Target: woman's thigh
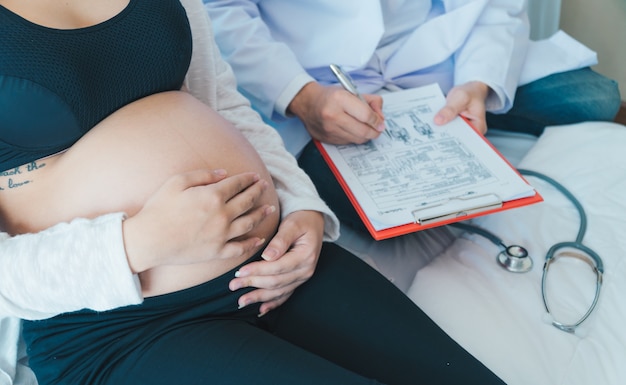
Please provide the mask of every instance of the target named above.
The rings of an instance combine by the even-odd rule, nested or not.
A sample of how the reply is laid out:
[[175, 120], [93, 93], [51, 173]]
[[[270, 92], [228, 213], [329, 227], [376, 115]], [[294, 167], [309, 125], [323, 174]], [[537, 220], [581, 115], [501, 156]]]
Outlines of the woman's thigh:
[[116, 367], [112, 375], [107, 379], [106, 384], [117, 385], [135, 385], [139, 384], [162, 385], [182, 384], [189, 385], [227, 384], [232, 385], [321, 385], [354, 385], [377, 384], [377, 382], [364, 378], [303, 349], [287, 342], [247, 322], [225, 319], [182, 326], [162, 336], [144, 351], [135, 351]]
[[274, 332], [279, 336], [303, 348], [364, 376], [389, 384], [504, 384], [494, 374], [447, 335], [401, 291], [368, 265], [336, 245], [325, 244], [314, 276], [295, 293], [277, 312], [266, 315], [274, 318]]
[[[28, 349], [31, 368], [35, 371], [40, 385], [111, 385], [234, 384], [286, 385], [301, 384], [324, 384], [351, 385], [376, 383], [289, 342], [265, 328], [265, 317], [258, 318], [260, 304], [253, 304], [240, 309], [237, 300], [243, 293], [254, 289], [249, 287], [232, 292], [228, 288], [228, 283], [238, 267], [202, 285], [164, 295], [148, 298], [141, 304], [100, 312], [86, 310], [64, 314], [45, 320], [24, 322], [23, 333]], [[252, 260], [261, 259], [259, 252]]]

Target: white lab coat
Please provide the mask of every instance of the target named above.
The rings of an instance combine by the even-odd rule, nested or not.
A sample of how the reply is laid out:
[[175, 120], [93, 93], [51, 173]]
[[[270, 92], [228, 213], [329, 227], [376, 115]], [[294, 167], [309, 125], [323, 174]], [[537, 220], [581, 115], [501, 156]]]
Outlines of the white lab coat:
[[[333, 62], [349, 70], [360, 92], [375, 93], [385, 89], [409, 88], [435, 82], [439, 83], [445, 94], [452, 86], [472, 81], [482, 81], [493, 90], [485, 105], [490, 112], [505, 112], [511, 107], [525, 63], [529, 43], [529, 25], [526, 12], [526, 0], [241, 0], [203, 0], [214, 25], [216, 40], [224, 57], [232, 66], [240, 87], [253, 104], [280, 132], [289, 150], [296, 155], [310, 139], [301, 124], [295, 119], [284, 120], [287, 106], [304, 84], [315, 79], [323, 83], [336, 82], [327, 66]], [[530, 77], [546, 76], [549, 72]]]

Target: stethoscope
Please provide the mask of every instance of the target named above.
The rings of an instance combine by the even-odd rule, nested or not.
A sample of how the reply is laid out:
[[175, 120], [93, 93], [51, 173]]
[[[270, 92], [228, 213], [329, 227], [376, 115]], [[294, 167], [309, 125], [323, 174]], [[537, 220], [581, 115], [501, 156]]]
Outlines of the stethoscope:
[[[577, 329], [591, 314], [597, 305], [602, 285], [604, 269], [602, 260], [598, 254], [582, 243], [587, 227], [587, 218], [584, 208], [575, 196], [557, 181], [543, 174], [531, 170], [517, 169], [522, 174], [537, 177], [547, 182], [568, 198], [577, 210], [580, 217], [580, 223], [576, 240], [569, 242], [561, 242], [554, 245], [548, 250], [543, 267], [541, 287], [542, 298], [545, 309], [551, 320], [551, 324], [560, 330], [570, 333], [575, 333]], [[581, 253], [561, 253], [558, 257], [576, 257], [588, 263], [596, 276], [596, 286], [595, 293], [592, 303], [582, 317], [574, 323], [563, 323], [554, 319], [547, 301], [547, 279], [550, 266], [557, 258], [557, 252], [565, 249], [574, 249]], [[497, 261], [499, 265], [512, 272], [519, 273], [530, 271], [533, 266], [532, 259], [524, 247], [517, 245], [506, 245], [501, 238], [482, 228], [471, 224], [459, 222], [451, 225], [462, 230], [477, 234], [489, 240], [502, 249], [497, 256]]]

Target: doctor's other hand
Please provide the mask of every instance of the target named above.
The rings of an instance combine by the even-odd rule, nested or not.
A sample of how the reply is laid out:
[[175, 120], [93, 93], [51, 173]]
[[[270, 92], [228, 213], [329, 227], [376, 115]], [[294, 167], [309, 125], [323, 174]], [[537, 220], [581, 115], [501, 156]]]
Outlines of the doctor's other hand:
[[324, 230], [324, 218], [320, 212], [303, 210], [291, 213], [283, 219], [276, 234], [265, 248], [262, 254], [264, 260], [252, 262], [241, 267], [238, 271], [235, 278], [229, 283], [229, 288], [234, 291], [246, 287], [252, 287], [257, 288], [241, 296], [238, 301], [240, 308], [255, 303], [261, 303], [259, 317], [283, 304], [292, 294], [296, 288], [308, 280], [314, 274], [322, 245]]
[[469, 82], [452, 88], [448, 93], [446, 97], [446, 104], [436, 115], [434, 120], [437, 125], [442, 125], [447, 123], [459, 115], [467, 119], [474, 128], [479, 132], [484, 135], [487, 131], [485, 102], [489, 92], [489, 88], [485, 83], [477, 82]]
[[378, 137], [384, 129], [384, 119], [382, 109], [382, 98], [377, 95], [363, 95], [367, 104], [354, 95], [342, 88], [335, 86], [323, 86], [316, 82], [309, 82], [296, 95], [289, 105], [289, 111], [300, 118], [303, 122], [307, 130], [313, 138], [322, 142], [334, 144], [364, 143], [371, 139]]
[[249, 232], [275, 211], [275, 207], [266, 205], [255, 208], [257, 202], [268, 186], [268, 182], [261, 179], [258, 174], [251, 172], [228, 176], [224, 170], [198, 170], [171, 177], [150, 197], [139, 212], [123, 221], [122, 229], [129, 266], [134, 273], [139, 273], [157, 266], [179, 264], [189, 264], [203, 262], [209, 259], [239, 257], [262, 245], [263, 240], [256, 237], [245, 237]]

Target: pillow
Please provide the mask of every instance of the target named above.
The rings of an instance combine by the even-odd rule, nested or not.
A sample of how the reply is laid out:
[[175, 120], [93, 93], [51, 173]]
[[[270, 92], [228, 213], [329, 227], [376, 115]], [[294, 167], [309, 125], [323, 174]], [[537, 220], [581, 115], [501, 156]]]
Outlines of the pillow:
[[[440, 256], [418, 271], [407, 294], [454, 339], [510, 385], [587, 385], [591, 384], [622, 385], [626, 378], [626, 303], [624, 296], [626, 287], [626, 127], [614, 123], [589, 122], [573, 125], [549, 127], [521, 161], [518, 167], [540, 172], [551, 177], [569, 189], [585, 208], [588, 218], [588, 228], [583, 243], [597, 252], [603, 259], [605, 273], [598, 306], [575, 335], [557, 329], [547, 320], [541, 294], [542, 267], [546, 253], [554, 243], [575, 240], [579, 225], [579, 217], [571, 203], [552, 186], [535, 177], [526, 177], [544, 198], [544, 202], [475, 219], [473, 223], [497, 234], [508, 244], [516, 243], [526, 247], [534, 260], [534, 267], [529, 273], [510, 273], [496, 263], [499, 248], [478, 235], [465, 234]], [[573, 258], [559, 258], [551, 265], [548, 281], [548, 298], [551, 307], [560, 308], [560, 321], [574, 321], [582, 315], [592, 300], [595, 290], [595, 276], [586, 262]], [[571, 308], [578, 309], [578, 314], [564, 312]]]

